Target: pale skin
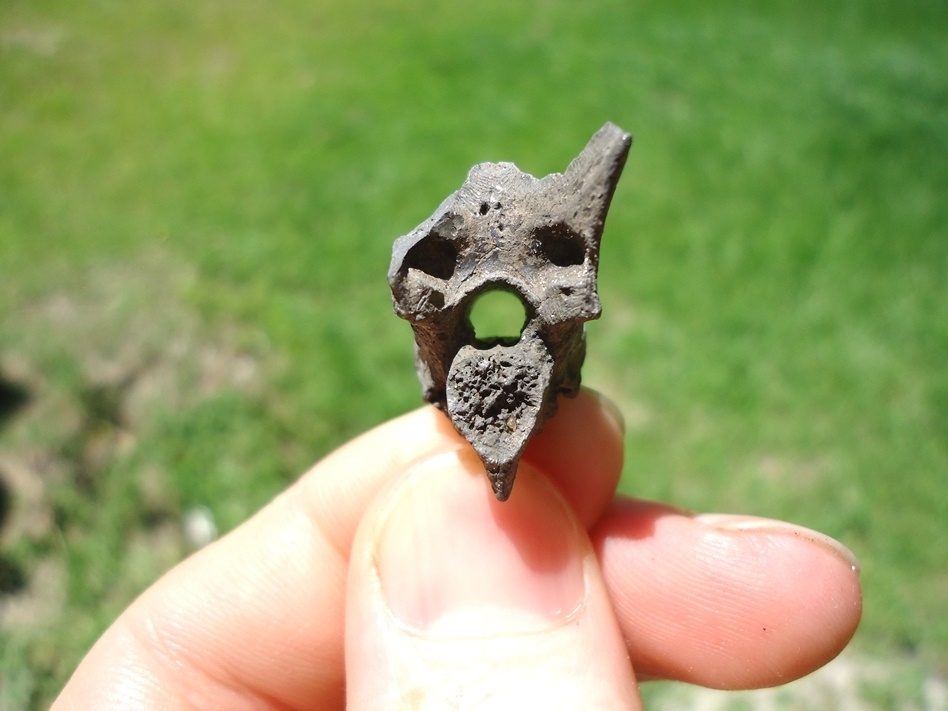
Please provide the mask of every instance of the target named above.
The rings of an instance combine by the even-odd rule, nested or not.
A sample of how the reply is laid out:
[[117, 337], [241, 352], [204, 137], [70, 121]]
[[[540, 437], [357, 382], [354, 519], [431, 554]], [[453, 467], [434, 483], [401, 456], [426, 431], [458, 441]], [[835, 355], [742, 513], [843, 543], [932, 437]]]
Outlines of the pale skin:
[[[623, 458], [621, 423], [614, 408], [586, 390], [576, 400], [566, 400], [527, 450], [510, 501], [497, 503], [476, 457], [442, 414], [427, 406], [376, 428], [331, 454], [242, 526], [172, 569], [128, 608], [88, 653], [52, 708], [56, 711], [131, 709], [218, 709], [276, 711], [312, 709], [641, 709], [637, 682], [651, 679], [672, 679], [726, 689], [772, 686], [798, 678], [831, 660], [852, 637], [862, 610], [856, 561], [844, 547], [823, 535], [782, 522], [743, 516], [695, 515], [664, 505], [615, 495]], [[660, 472], [631, 472], [631, 477], [661, 476]]]

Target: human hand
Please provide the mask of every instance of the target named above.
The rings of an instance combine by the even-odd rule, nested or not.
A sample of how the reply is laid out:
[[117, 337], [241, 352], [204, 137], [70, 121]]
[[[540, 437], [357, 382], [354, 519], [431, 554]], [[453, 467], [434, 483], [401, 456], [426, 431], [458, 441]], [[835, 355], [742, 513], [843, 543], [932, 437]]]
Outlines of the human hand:
[[861, 596], [854, 558], [843, 546], [817, 533], [777, 521], [733, 516], [693, 516], [667, 506], [615, 496], [622, 463], [621, 426], [609, 407], [588, 390], [575, 399], [561, 401], [560, 411], [528, 446], [510, 501], [497, 503], [477, 458], [443, 415], [429, 406], [386, 423], [332, 453], [245, 524], [175, 567], [131, 605], [89, 652], [53, 706], [54, 711], [129, 709], [477, 709], [563, 708], [640, 709], [636, 679], [674, 679], [720, 688], [751, 688], [786, 683], [831, 660], [851, 638], [861, 614]]

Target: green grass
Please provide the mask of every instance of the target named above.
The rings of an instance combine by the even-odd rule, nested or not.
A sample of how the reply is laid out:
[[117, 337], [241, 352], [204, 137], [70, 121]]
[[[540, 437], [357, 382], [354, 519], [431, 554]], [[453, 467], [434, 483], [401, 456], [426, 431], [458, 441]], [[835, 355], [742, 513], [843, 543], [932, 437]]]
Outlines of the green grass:
[[600, 274], [603, 320], [591, 325], [586, 382], [617, 399], [630, 419], [624, 491], [702, 510], [731, 510], [790, 518], [843, 539], [863, 561], [867, 611], [857, 644], [880, 655], [910, 653], [926, 669], [948, 669], [948, 89], [948, 8], [937, 2], [696, 3], [479, 2], [462, 7], [426, 0], [284, 3], [279, 9], [248, 2], [8, 2], [0, 6], [0, 376], [29, 390], [31, 402], [0, 422], [0, 471], [25, 464], [41, 474], [43, 493], [36, 507], [51, 523], [14, 537], [10, 521], [26, 504], [15, 498], [0, 537], [4, 600], [29, 597], [29, 582], [46, 563], [61, 572], [62, 599], [49, 601], [42, 623], [0, 622], [0, 708], [43, 708], [96, 635], [135, 594], [189, 549], [175, 528], [184, 510], [208, 505], [222, 530], [235, 526], [333, 445], [418, 403], [409, 327], [391, 314], [385, 275], [393, 239], [425, 219], [477, 161], [510, 160], [536, 175], [562, 170], [604, 120], [633, 131], [635, 143], [607, 225]]

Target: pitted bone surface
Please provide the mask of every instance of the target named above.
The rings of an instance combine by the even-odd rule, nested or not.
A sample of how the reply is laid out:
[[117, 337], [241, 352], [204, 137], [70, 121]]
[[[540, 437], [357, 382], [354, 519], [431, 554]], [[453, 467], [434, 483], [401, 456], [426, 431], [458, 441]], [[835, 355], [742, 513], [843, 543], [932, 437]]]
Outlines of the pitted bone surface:
[[[558, 395], [575, 396], [579, 391], [581, 367], [585, 356], [584, 322], [600, 317], [597, 281], [599, 250], [605, 218], [631, 144], [631, 136], [611, 123], [599, 130], [565, 172], [538, 179], [519, 170], [513, 163], [484, 163], [473, 167], [460, 190], [448, 197], [428, 220], [395, 242], [389, 276], [395, 312], [412, 324], [416, 345], [416, 365], [425, 400], [441, 408], [482, 459], [498, 500], [509, 497], [520, 458], [529, 440], [556, 411]], [[470, 309], [479, 295], [494, 289], [511, 291], [523, 301], [527, 318], [519, 338], [478, 340], [469, 319]]]

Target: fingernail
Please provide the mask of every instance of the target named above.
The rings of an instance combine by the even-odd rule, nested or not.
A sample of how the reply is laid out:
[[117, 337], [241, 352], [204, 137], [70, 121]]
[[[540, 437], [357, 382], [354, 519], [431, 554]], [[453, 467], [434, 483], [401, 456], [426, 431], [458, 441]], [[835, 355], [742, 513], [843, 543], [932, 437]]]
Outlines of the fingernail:
[[521, 465], [514, 494], [504, 504], [495, 500], [481, 464], [475, 457], [451, 452], [420, 463], [398, 489], [376, 532], [376, 565], [384, 597], [393, 615], [406, 627], [428, 635], [457, 637], [542, 631], [569, 619], [582, 606], [586, 595], [584, 558], [588, 551], [571, 512], [555, 490], [527, 465]]
[[625, 435], [626, 427], [625, 418], [617, 404], [606, 396], [596, 390], [588, 389], [588, 391], [597, 399], [610, 420], [621, 435]]
[[838, 556], [858, 574], [860, 570], [860, 565], [858, 559], [852, 551], [837, 540], [817, 531], [793, 524], [760, 517], [730, 514], [699, 514], [691, 517], [695, 520], [720, 530], [733, 531], [744, 531], [769, 532], [792, 535], [805, 539], [822, 546]]

